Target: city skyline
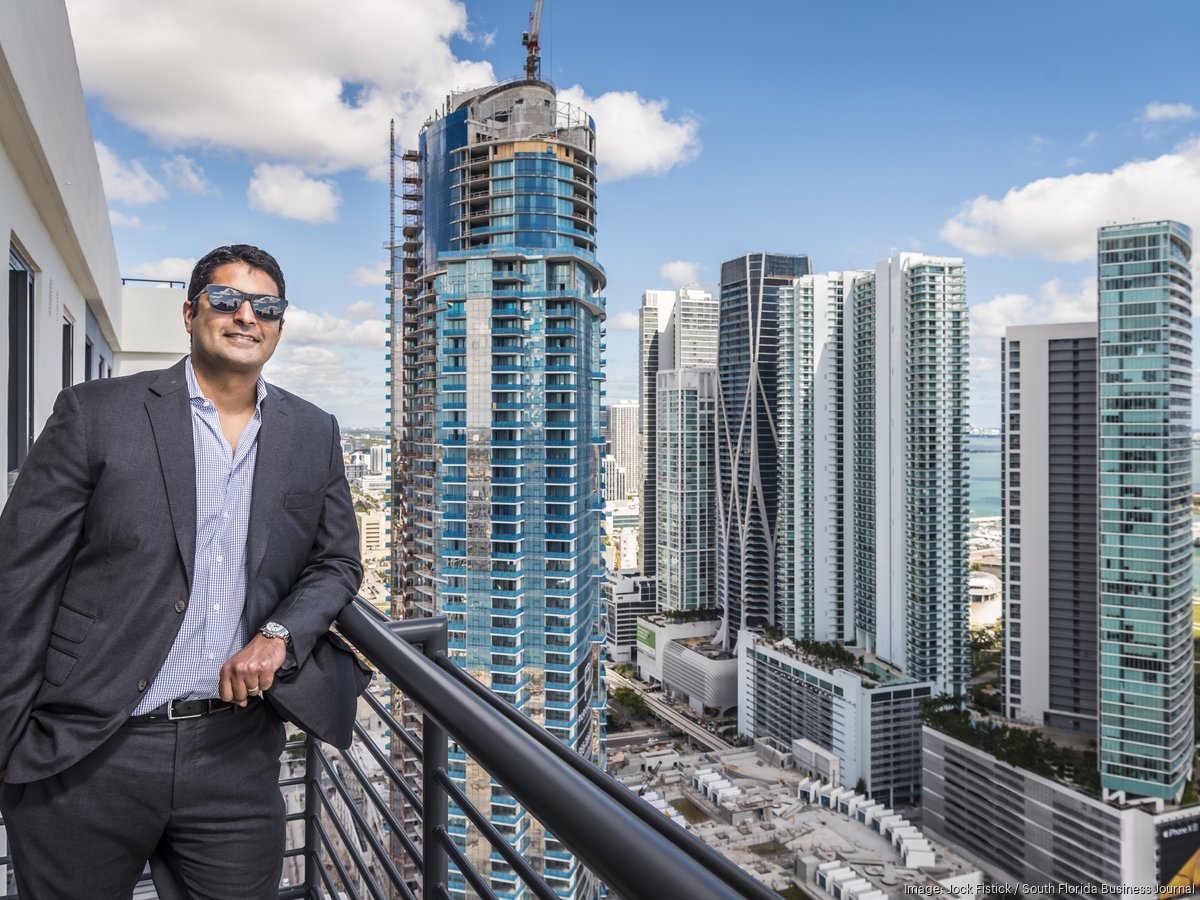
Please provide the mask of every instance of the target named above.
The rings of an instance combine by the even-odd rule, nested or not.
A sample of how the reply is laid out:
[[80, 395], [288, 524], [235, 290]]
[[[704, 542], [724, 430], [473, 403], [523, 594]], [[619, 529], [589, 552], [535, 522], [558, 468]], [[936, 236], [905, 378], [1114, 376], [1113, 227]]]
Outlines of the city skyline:
[[[689, 884], [698, 867], [729, 882], [724, 897], [821, 890], [842, 900], [871, 900], [989, 883], [1176, 885], [1200, 864], [1200, 810], [1194, 781], [1194, 571], [1200, 567], [1190, 441], [1192, 228], [1160, 214], [1089, 229], [1097, 323], [1078, 304], [1024, 308], [1040, 324], [1006, 325], [996, 385], [969, 388], [968, 295], [983, 254], [894, 249], [868, 268], [827, 270], [820, 246], [788, 252], [749, 243], [719, 266], [719, 285], [643, 293], [640, 368], [616, 363], [607, 372], [641, 380], [642, 405], [607, 394], [606, 260], [596, 198], [625, 184], [600, 173], [629, 163], [569, 89], [539, 77], [536, 39], [523, 78], [456, 92], [433, 106], [415, 145], [393, 142], [394, 198], [384, 370], [374, 386], [385, 398], [390, 442], [361, 434], [352, 424], [342, 454], [358, 517], [360, 552], [379, 564], [360, 599], [401, 619], [444, 616], [440, 622], [375, 623], [365, 609], [346, 607], [340, 630], [385, 677], [355, 716], [357, 737], [341, 755], [325, 754], [309, 729], [302, 753], [281, 757], [282, 785], [291, 823], [282, 888], [383, 895], [382, 878], [456, 896], [483, 891], [471, 870], [503, 896], [708, 896]], [[100, 169], [112, 170], [106, 145], [94, 146], [67, 21], [66, 0], [0, 10], [0, 213], [9, 232], [8, 484], [18, 500], [25, 454], [59, 389], [169, 364], [188, 351], [176, 324], [185, 291], [121, 283]], [[1001, 410], [999, 517], [969, 520], [967, 410], [980, 392]], [[637, 435], [656, 450], [636, 502], [602, 504], [610, 438], [637, 456]], [[296, 304], [303, 353], [354, 343], [332, 312], [325, 320]], [[204, 187], [196, 159], [178, 153], [157, 169], [175, 190]], [[659, 564], [640, 574], [624, 563], [637, 556], [639, 507]], [[18, 884], [30, 860], [21, 858], [18, 816], [0, 822], [0, 847], [14, 837]], [[918, 180], [906, 200], [915, 210], [939, 192]], [[982, 608], [1004, 596], [998, 637]], [[238, 208], [215, 184], [207, 197], [235, 216]], [[351, 106], [370, 107], [370, 87], [353, 88]], [[118, 597], [97, 612], [100, 624], [127, 605]], [[1020, 239], [1045, 249], [1045, 234], [1031, 228]], [[397, 590], [387, 602], [376, 587], [390, 575]], [[111, 473], [97, 472], [89, 490], [103, 492]]]
[[[1153, 71], [1134, 69], [1104, 93], [1093, 89], [1113, 55], [1151, 52], [1152, 35], [1121, 27], [1115, 4], [1100, 4], [1083, 17], [1069, 7], [1037, 8], [1039, 28], [946, 4], [919, 18], [879, 6], [805, 10], [779, 4], [750, 4], [739, 29], [668, 3], [646, 10], [616, 2], [603, 17], [549, 0], [542, 36], [545, 74], [595, 115], [602, 154], [599, 252], [609, 272], [609, 401], [637, 397], [636, 311], [643, 290], [693, 283], [715, 292], [720, 261], [758, 248], [819, 258], [824, 268], [856, 268], [904, 249], [963, 256], [968, 264], [973, 343], [972, 425], [999, 425], [999, 339], [1008, 324], [1095, 319], [1095, 276], [1089, 256], [1096, 227], [1111, 221], [1171, 217], [1192, 225], [1200, 221], [1200, 105], [1181, 57], [1160, 56]], [[415, 146], [416, 130], [451, 88], [481, 85], [519, 73], [526, 4], [396, 4], [385, 12], [353, 2], [332, 8], [298, 2], [276, 16], [277, 46], [239, 54], [239, 67], [206, 80], [176, 64], [221, 23], [186, 3], [135, 11], [142, 28], [126, 28], [133, 9], [126, 0], [68, 4], [114, 224], [123, 276], [182, 278], [190, 259], [222, 240], [251, 239], [278, 253], [288, 273], [293, 303], [279, 362], [268, 376], [329, 406], [348, 427], [378, 427], [386, 417], [382, 390], [388, 118], [397, 117], [399, 142]], [[1180, 29], [1198, 24], [1200, 9], [1170, 3]], [[805, 114], [780, 116], [780, 102], [798, 92]], [[860, 137], [854, 125], [866, 110], [876, 118], [872, 138]], [[896, 58], [896, 47], [923, 43], [937, 51]], [[845, 34], [845, 40], [796, 43], [805, 34]], [[903, 179], [922, 183], [921, 199], [896, 189]], [[588, 47], [620, 48], [620, 66]], [[755, 161], [746, 155], [746, 126], [755, 127]]]

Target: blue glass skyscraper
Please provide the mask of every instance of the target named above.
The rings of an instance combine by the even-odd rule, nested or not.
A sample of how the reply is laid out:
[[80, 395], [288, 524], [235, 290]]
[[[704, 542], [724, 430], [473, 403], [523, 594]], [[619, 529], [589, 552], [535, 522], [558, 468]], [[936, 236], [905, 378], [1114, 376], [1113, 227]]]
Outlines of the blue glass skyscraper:
[[1191, 229], [1177, 222], [1161, 221], [1102, 227], [1099, 231], [1099, 538], [1100, 772], [1104, 790], [1178, 801], [1191, 772], [1194, 755], [1190, 432], [1192, 371]]
[[[419, 249], [398, 319], [402, 319], [401, 460], [395, 534], [407, 544], [398, 575], [406, 609], [444, 614], [449, 618], [450, 654], [468, 672], [577, 751], [598, 760], [602, 726], [596, 641], [600, 605], [602, 333], [604, 272], [595, 256], [595, 128], [590, 116], [558, 100], [551, 84], [526, 80], [454, 95], [420, 133], [418, 181], [410, 187], [420, 196]], [[595, 880], [498, 785], [452, 750], [451, 767], [471, 798], [563, 897], [594, 897]], [[451, 810], [451, 830], [500, 897], [522, 897], [524, 889], [505, 863], [472, 838], [465, 819]], [[452, 894], [465, 895], [466, 884], [452, 880]]]

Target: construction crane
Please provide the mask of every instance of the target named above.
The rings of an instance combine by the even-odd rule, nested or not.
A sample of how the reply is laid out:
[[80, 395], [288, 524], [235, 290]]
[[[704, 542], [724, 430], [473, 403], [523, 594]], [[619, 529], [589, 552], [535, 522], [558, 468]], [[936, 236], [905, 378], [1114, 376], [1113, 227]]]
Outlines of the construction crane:
[[540, 26], [544, 0], [534, 0], [529, 19], [529, 30], [522, 34], [522, 46], [527, 47], [527, 55], [525, 67], [525, 76], [527, 80], [540, 80], [540, 49], [539, 40]]

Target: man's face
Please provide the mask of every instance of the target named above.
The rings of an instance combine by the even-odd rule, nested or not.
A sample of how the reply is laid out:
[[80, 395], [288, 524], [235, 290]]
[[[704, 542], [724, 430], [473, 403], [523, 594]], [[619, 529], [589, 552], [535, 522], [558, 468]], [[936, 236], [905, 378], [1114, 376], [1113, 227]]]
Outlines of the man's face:
[[[192, 337], [192, 353], [194, 361], [210, 371], [258, 373], [271, 357], [280, 339], [284, 320], [268, 321], [258, 319], [254, 314], [249, 301], [244, 302], [235, 313], [222, 313], [212, 309], [206, 294], [201, 294], [195, 306], [190, 301], [185, 301], [183, 312], [185, 327]], [[278, 286], [269, 275], [242, 262], [220, 265], [213, 274], [210, 283], [234, 288], [247, 293], [278, 294]]]

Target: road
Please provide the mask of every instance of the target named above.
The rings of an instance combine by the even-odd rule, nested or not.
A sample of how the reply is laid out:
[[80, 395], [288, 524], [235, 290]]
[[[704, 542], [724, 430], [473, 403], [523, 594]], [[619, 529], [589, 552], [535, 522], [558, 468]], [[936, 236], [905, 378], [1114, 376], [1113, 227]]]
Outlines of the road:
[[675, 728], [685, 733], [696, 742], [712, 750], [721, 751], [735, 749], [732, 745], [664, 702], [656, 695], [648, 693], [641, 683], [624, 677], [611, 668], [607, 668], [605, 677], [610, 687], [627, 687], [637, 692], [642, 698], [655, 716]]

